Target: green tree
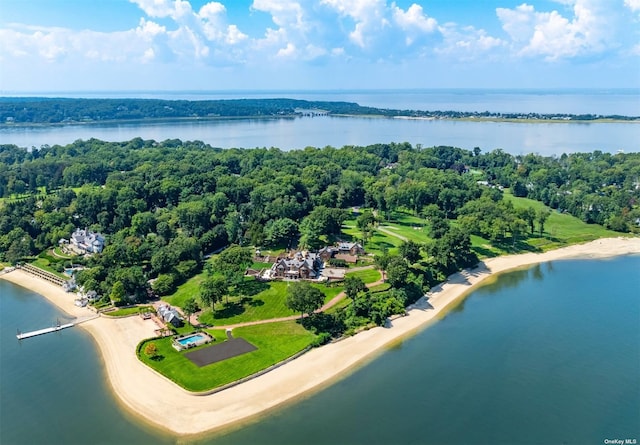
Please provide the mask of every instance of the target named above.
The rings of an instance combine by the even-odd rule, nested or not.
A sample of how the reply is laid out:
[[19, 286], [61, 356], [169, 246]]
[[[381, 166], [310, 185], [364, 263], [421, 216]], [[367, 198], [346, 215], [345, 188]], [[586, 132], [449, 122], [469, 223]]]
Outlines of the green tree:
[[211, 306], [212, 311], [215, 311], [215, 303], [222, 301], [223, 296], [229, 291], [225, 281], [223, 277], [209, 277], [200, 284], [200, 300], [204, 306]]
[[389, 254], [386, 246], [383, 246], [381, 253], [374, 255], [374, 264], [377, 269], [381, 271], [383, 281], [385, 278], [385, 274], [389, 263], [392, 258]]
[[246, 270], [252, 263], [252, 254], [250, 249], [234, 245], [233, 245], [226, 249], [217, 257], [212, 269], [223, 276], [227, 287], [233, 286], [237, 286], [243, 282]]
[[124, 284], [120, 281], [116, 281], [113, 286], [110, 294], [110, 298], [111, 302], [115, 305], [119, 305], [123, 300], [125, 296], [125, 289]]
[[536, 219], [536, 210], [532, 207], [524, 207], [526, 208], [521, 208], [517, 210], [518, 216], [526, 222], [529, 228], [531, 234], [533, 234], [535, 229], [534, 223]]
[[288, 218], [282, 218], [274, 220], [270, 220], [265, 227], [266, 242], [270, 245], [276, 245], [283, 244], [288, 245], [298, 232], [298, 224], [294, 221]]
[[155, 293], [161, 296], [170, 294], [174, 292], [176, 287], [175, 278], [173, 274], [160, 274], [153, 282], [151, 286]]
[[182, 308], [188, 323], [191, 325], [191, 323], [190, 319], [191, 315], [197, 312], [199, 308], [198, 307], [196, 300], [192, 297], [185, 301], [185, 302]]
[[299, 242], [299, 248], [304, 249], [314, 249], [319, 248], [322, 244], [320, 237], [322, 235], [323, 229], [321, 222], [309, 216], [303, 219], [299, 227], [301, 235]]
[[421, 257], [421, 248], [419, 244], [411, 240], [406, 240], [408, 241], [403, 241], [399, 248], [400, 255], [404, 258], [411, 264], [417, 262]]
[[409, 274], [409, 268], [407, 263], [405, 259], [401, 257], [397, 256], [392, 258], [389, 262], [386, 270], [387, 272], [387, 281], [392, 287], [396, 288], [400, 288], [406, 285]]
[[365, 292], [368, 290], [365, 284], [360, 277], [355, 276], [351, 275], [346, 275], [344, 282], [344, 290], [347, 297], [354, 301], [359, 292]]
[[537, 212], [536, 219], [536, 220], [539, 226], [539, 230], [541, 237], [545, 229], [544, 228], [545, 224], [551, 213], [548, 209], [541, 209]]
[[374, 214], [370, 211], [366, 211], [357, 217], [356, 222], [357, 226], [360, 230], [362, 238], [364, 245], [373, 235], [373, 231], [377, 220]]
[[314, 311], [322, 307], [324, 300], [324, 294], [318, 289], [312, 286], [307, 282], [304, 281], [300, 282], [295, 282], [288, 286], [285, 304], [291, 310], [301, 313], [301, 317], [304, 314], [312, 315]]

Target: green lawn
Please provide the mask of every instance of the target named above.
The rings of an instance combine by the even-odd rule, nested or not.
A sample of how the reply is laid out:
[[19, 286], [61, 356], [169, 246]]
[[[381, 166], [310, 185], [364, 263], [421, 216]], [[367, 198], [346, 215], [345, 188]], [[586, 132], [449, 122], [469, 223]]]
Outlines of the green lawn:
[[[529, 244], [544, 251], [560, 247], [566, 245], [586, 242], [605, 237], [619, 237], [620, 233], [608, 230], [601, 226], [593, 224], [587, 224], [572, 215], [559, 213], [555, 210], [549, 209], [551, 214], [545, 225], [545, 232], [543, 237], [531, 237], [528, 241]], [[543, 208], [548, 208], [540, 202], [525, 198], [516, 198], [508, 192], [504, 194], [504, 199], [512, 201], [515, 208], [528, 207], [533, 207], [536, 211]]]
[[[510, 239], [505, 240], [505, 244], [495, 243], [475, 235], [471, 236], [473, 249], [481, 258], [528, 251], [546, 251], [569, 245], [591, 241], [599, 238], [621, 236], [616, 232], [608, 230], [601, 226], [593, 224], [587, 224], [572, 215], [559, 213], [549, 208], [551, 214], [545, 224], [545, 230], [543, 236], [538, 235], [536, 222], [536, 232], [518, 242], [514, 248]], [[525, 198], [515, 197], [506, 191], [503, 198], [512, 202], [515, 208], [532, 207], [537, 211], [547, 207], [540, 202]]]
[[54, 249], [53, 247], [53, 252], [59, 257], [63, 259], [71, 259], [77, 256], [78, 255], [71, 256], [64, 253], [62, 251], [60, 247], [55, 247]]
[[[199, 318], [200, 322], [210, 325], [225, 325], [297, 315], [285, 306], [287, 288], [289, 283], [281, 281], [275, 281], [264, 283], [251, 278], [247, 278], [243, 287], [241, 296], [230, 296], [228, 303], [218, 303], [213, 314], [209, 308]], [[330, 300], [342, 291], [342, 287], [328, 287], [322, 284], [313, 284], [325, 294], [325, 302]]]
[[30, 263], [35, 266], [51, 273], [61, 278], [66, 279], [70, 277], [54, 269], [54, 264], [64, 263], [65, 260], [61, 259], [57, 259], [48, 255], [46, 252], [43, 252], [33, 261]]
[[178, 287], [176, 291], [173, 295], [161, 298], [172, 306], [183, 307], [186, 301], [191, 298], [195, 298], [197, 302], [199, 299], [200, 289], [199, 291], [200, 283], [206, 278], [206, 272], [203, 272], [194, 276]]
[[429, 235], [429, 229], [424, 220], [422, 223], [413, 225], [403, 225], [395, 223], [385, 223], [382, 227], [388, 231], [420, 244], [428, 242], [432, 239]]
[[[189, 391], [206, 391], [235, 381], [253, 374], [279, 362], [303, 350], [313, 342], [315, 335], [306, 330], [300, 325], [294, 321], [237, 328], [233, 332], [234, 337], [243, 338], [258, 348], [257, 350], [200, 368], [194, 364], [184, 356], [184, 352], [178, 352], [171, 345], [171, 338], [148, 340], [142, 343], [138, 349], [138, 358], [150, 367]], [[157, 346], [159, 359], [153, 360], [144, 354], [145, 344], [152, 342]], [[216, 344], [224, 339], [224, 331], [209, 330], [217, 339]]]
[[111, 317], [123, 317], [141, 313], [146, 309], [152, 309], [152, 306], [138, 306], [120, 309], [113, 311], [103, 313], [103, 315]]
[[372, 269], [363, 270], [354, 272], [350, 272], [345, 275], [350, 276], [355, 276], [360, 278], [366, 284], [373, 283], [381, 279], [381, 275], [380, 271], [372, 268]]
[[[387, 249], [390, 254], [397, 254], [398, 250], [397, 248], [403, 242], [398, 238], [376, 230], [374, 232], [372, 237], [364, 246], [366, 252], [375, 254], [382, 252], [383, 247]], [[360, 231], [355, 226], [355, 221], [351, 226], [348, 221], [343, 225], [342, 234], [346, 235], [345, 238], [349, 238], [353, 240], [359, 240], [361, 236]]]
[[258, 262], [253, 262], [249, 267], [252, 269], [257, 270], [266, 269], [270, 269], [273, 264], [274, 263]]

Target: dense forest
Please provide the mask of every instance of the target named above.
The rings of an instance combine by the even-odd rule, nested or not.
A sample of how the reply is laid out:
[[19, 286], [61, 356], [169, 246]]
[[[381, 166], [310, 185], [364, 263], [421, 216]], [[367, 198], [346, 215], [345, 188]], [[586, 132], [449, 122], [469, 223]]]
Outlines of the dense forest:
[[61, 98], [15, 98], [1, 97], [0, 102], [0, 125], [68, 124], [79, 123], [125, 121], [148, 119], [197, 119], [253, 117], [258, 118], [289, 117], [300, 115], [305, 110], [314, 110], [335, 115], [361, 115], [395, 117], [438, 118], [483, 118], [506, 119], [563, 120], [589, 121], [598, 119], [638, 120], [640, 117], [585, 114], [578, 115], [568, 114], [511, 113], [409, 110], [384, 109], [362, 106], [355, 103], [341, 102], [310, 101], [289, 99], [248, 99], [191, 101], [187, 100], [135, 99], [83, 99]]
[[550, 211], [516, 206], [504, 197], [507, 187], [511, 196], [527, 197], [544, 203], [556, 212], [569, 213], [587, 223], [599, 224], [620, 232], [640, 232], [640, 153], [576, 153], [553, 158], [537, 155], [513, 156], [499, 149], [486, 153], [450, 147], [413, 147], [409, 143], [317, 148], [285, 152], [275, 149], [216, 149], [198, 141], [167, 140], [162, 142], [138, 139], [120, 143], [105, 142], [94, 139], [30, 150], [12, 145], [0, 145], [0, 261], [15, 263], [56, 247], [61, 239], [68, 239], [75, 228], [87, 228], [105, 235], [108, 241], [102, 253], [78, 261], [88, 267], [78, 275], [79, 283], [108, 297], [117, 294], [143, 300], [151, 289], [161, 295], [171, 294], [178, 285], [201, 271], [209, 254], [232, 244], [267, 249], [287, 248], [318, 249], [339, 238], [345, 220], [354, 219], [359, 232], [357, 239], [366, 244], [377, 224], [400, 212], [426, 220], [432, 242], [422, 245], [405, 241], [395, 256], [379, 250], [374, 261], [387, 272], [391, 299], [380, 302], [382, 315], [395, 312], [453, 272], [478, 262], [470, 240], [471, 235], [514, 247], [522, 237], [542, 232]]

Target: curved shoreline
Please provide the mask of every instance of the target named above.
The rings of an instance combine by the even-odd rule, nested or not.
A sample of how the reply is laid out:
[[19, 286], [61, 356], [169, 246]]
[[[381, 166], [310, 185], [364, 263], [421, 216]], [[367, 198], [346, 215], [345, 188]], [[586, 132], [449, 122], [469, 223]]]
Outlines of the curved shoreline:
[[[299, 358], [259, 377], [221, 392], [207, 396], [197, 396], [187, 392], [142, 364], [136, 357], [135, 348], [140, 340], [154, 335], [154, 324], [136, 317], [117, 319], [98, 318], [79, 326], [88, 331], [98, 345], [110, 384], [119, 401], [147, 422], [179, 435], [195, 435], [226, 427], [254, 418], [267, 410], [283, 405], [328, 385], [383, 352], [385, 347], [424, 328], [440, 317], [488, 278], [507, 271], [549, 261], [574, 258], [602, 258], [628, 254], [640, 254], [640, 238], [608, 238], [571, 246], [539, 254], [531, 253], [487, 259], [476, 268], [456, 273], [408, 309], [408, 316], [395, 318], [385, 328], [375, 328], [337, 342], [310, 351]], [[72, 316], [81, 317], [94, 312], [73, 305], [73, 294], [66, 294], [62, 289], [20, 271], [15, 271], [1, 276], [6, 280], [35, 291]]]

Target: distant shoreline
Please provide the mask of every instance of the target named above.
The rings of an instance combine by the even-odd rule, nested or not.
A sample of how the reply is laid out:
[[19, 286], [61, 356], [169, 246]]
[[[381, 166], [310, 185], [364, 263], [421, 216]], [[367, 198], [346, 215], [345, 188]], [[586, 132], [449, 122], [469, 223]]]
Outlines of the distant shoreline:
[[52, 126], [121, 125], [148, 123], [212, 122], [234, 120], [257, 120], [290, 119], [301, 117], [319, 118], [324, 116], [347, 117], [367, 117], [425, 120], [461, 120], [475, 122], [524, 122], [528, 123], [565, 122], [595, 123], [640, 122], [640, 116], [609, 113], [524, 112], [472, 111], [455, 111], [456, 104], [436, 104], [431, 103], [413, 104], [408, 107], [396, 108], [362, 105], [353, 101], [327, 100], [313, 100], [286, 98], [237, 98], [192, 100], [137, 98], [67, 98], [37, 97], [0, 97], [0, 128], [46, 128]]
[[[90, 333], [99, 347], [111, 386], [120, 401], [147, 422], [178, 435], [196, 435], [231, 426], [257, 417], [267, 411], [319, 390], [369, 361], [399, 340], [414, 334], [440, 318], [479, 286], [502, 273], [544, 262], [564, 259], [603, 258], [629, 254], [640, 254], [640, 237], [599, 239], [585, 244], [574, 245], [539, 254], [531, 253], [498, 257], [485, 260], [477, 267], [454, 274], [408, 309], [408, 316], [393, 318], [386, 327], [375, 328], [310, 351], [299, 358], [255, 379], [213, 395], [199, 396], [189, 393], [144, 365], [136, 357], [135, 348], [142, 339], [154, 336], [154, 324], [137, 317], [118, 319], [98, 318], [79, 325]], [[30, 289], [42, 295], [62, 310], [74, 316], [82, 316], [91, 310], [73, 306], [74, 294], [67, 294], [62, 289], [19, 270], [5, 274], [1, 278]]]
[[325, 116], [311, 117], [305, 117], [295, 114], [285, 114], [287, 115], [271, 116], [258, 115], [252, 116], [233, 116], [158, 118], [127, 119], [79, 122], [39, 123], [0, 123], [0, 130], [7, 129], [40, 129], [70, 127], [92, 127], [128, 125], [163, 124], [239, 121], [261, 120], [265, 121], [303, 119], [320, 119], [328, 117], [341, 118], [386, 119], [426, 121], [454, 121], [477, 123], [489, 123], [543, 124], [640, 124], [640, 118], [618, 119], [601, 118], [588, 120], [568, 119], [510, 118], [486, 117], [430, 117], [408, 116], [390, 116], [374, 114], [330, 114]]

